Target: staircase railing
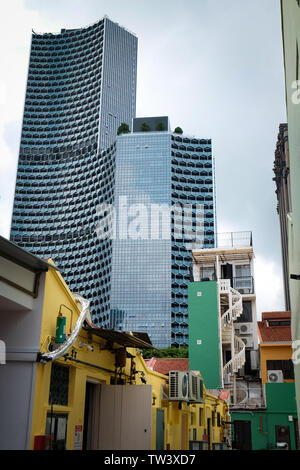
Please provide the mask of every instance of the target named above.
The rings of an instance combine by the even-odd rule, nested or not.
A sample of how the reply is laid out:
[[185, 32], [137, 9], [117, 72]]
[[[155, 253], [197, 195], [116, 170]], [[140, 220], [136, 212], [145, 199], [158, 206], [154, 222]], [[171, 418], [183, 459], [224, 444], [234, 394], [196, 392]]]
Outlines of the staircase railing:
[[223, 370], [224, 374], [231, 375], [231, 374], [236, 372], [240, 369], [242, 368], [245, 363], [245, 351], [246, 347], [244, 342], [238, 337], [234, 335], [234, 344], [235, 354], [233, 358], [224, 366]]
[[[229, 326], [233, 326], [233, 322], [241, 315], [243, 311], [242, 296], [239, 292], [231, 287], [230, 280], [219, 280], [219, 288], [220, 300], [223, 300], [223, 305], [229, 306], [222, 315], [221, 320], [222, 332]], [[238, 336], [234, 335], [233, 339], [234, 343], [234, 354], [230, 361], [224, 366], [223, 371], [224, 375], [231, 375], [241, 369], [245, 363], [245, 351], [246, 347], [245, 344]]]
[[221, 321], [222, 328], [224, 328], [229, 324], [233, 322], [242, 314], [243, 310], [242, 297], [240, 293], [234, 289], [230, 287], [230, 285], [226, 288], [222, 281], [220, 288], [220, 295], [224, 294], [228, 294], [228, 309], [224, 312], [222, 316]]

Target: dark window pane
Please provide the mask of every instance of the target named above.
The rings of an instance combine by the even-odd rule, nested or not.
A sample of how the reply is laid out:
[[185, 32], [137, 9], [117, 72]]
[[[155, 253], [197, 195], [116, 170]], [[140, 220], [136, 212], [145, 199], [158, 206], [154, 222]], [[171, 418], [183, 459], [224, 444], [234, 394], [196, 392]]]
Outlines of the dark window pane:
[[69, 367], [58, 365], [60, 364], [52, 363], [51, 376], [50, 387], [49, 400], [49, 404], [65, 406], [69, 405], [68, 404], [68, 400], [69, 378]]
[[250, 301], [243, 301], [243, 312], [241, 316], [235, 321], [238, 323], [247, 323], [252, 322], [252, 302]]
[[268, 360], [267, 363], [267, 370], [282, 370], [284, 380], [293, 380], [294, 378], [294, 369], [292, 360]]

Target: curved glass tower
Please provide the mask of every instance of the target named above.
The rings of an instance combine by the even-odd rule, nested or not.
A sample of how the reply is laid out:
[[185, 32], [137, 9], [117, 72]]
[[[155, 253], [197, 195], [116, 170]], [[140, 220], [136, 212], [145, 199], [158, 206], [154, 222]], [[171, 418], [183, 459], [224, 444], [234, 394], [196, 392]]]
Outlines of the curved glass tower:
[[[172, 263], [172, 271], [171, 342], [172, 346], [188, 346], [188, 285], [192, 278], [192, 249], [215, 248], [216, 219], [215, 188], [215, 170], [211, 139], [192, 138], [184, 135], [172, 135], [171, 154], [172, 161], [171, 170], [171, 185], [172, 205], [182, 207], [182, 212], [179, 211], [179, 219], [175, 212], [172, 221]], [[182, 224], [184, 228], [182, 234]]]
[[136, 99], [137, 37], [106, 17], [85, 29], [63, 30], [58, 34], [38, 34], [33, 31], [18, 167], [11, 232], [11, 240], [27, 250], [43, 258], [51, 257], [60, 269], [72, 291], [80, 291], [91, 300], [91, 310], [95, 322], [108, 326], [112, 240], [99, 240], [95, 231], [100, 218], [97, 211], [97, 205], [114, 203], [115, 153], [115, 140], [118, 127], [123, 122], [130, 123], [135, 115]]

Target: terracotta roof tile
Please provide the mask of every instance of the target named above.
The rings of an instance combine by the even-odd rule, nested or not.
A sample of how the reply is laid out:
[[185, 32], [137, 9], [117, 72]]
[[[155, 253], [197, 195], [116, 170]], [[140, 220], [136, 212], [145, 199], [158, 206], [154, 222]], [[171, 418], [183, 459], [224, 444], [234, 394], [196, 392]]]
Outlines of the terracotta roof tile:
[[259, 335], [261, 342], [288, 342], [292, 341], [291, 331], [291, 327], [289, 326], [268, 326], [267, 322], [265, 321], [260, 321], [262, 322], [258, 322], [258, 329]]
[[156, 372], [167, 375], [170, 371], [174, 370], [183, 371], [188, 371], [189, 369], [189, 359], [187, 358], [152, 358], [145, 361], [147, 365], [148, 368]]
[[273, 312], [263, 312], [262, 315], [262, 320], [271, 320], [286, 319], [290, 319], [291, 317], [291, 312], [289, 311], [277, 311]]
[[207, 389], [206, 391], [212, 395], [213, 395], [217, 397], [221, 400], [223, 401], [227, 401], [229, 397], [230, 393], [230, 390], [224, 390], [226, 389], [221, 390], [217, 389]]

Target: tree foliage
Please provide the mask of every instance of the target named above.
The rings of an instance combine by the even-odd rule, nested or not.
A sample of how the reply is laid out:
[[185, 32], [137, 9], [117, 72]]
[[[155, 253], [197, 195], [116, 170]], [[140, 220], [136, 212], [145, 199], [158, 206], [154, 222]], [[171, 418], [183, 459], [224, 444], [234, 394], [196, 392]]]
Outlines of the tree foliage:
[[147, 122], [143, 122], [141, 125], [141, 128], [140, 128], [142, 132], [148, 132], [150, 129], [150, 127], [148, 123]]
[[144, 359], [149, 359], [153, 357], [158, 358], [188, 358], [188, 348], [180, 348], [171, 347], [167, 348], [158, 350], [145, 350], [143, 351], [143, 355]]
[[181, 134], [183, 134], [183, 129], [182, 131], [181, 127], [176, 127], [174, 131], [174, 133]]
[[156, 130], [159, 131], [164, 131], [166, 128], [165, 123], [161, 121], [159, 121], [156, 125]]
[[121, 124], [118, 129], [117, 134], [117, 135], [126, 134], [130, 133], [130, 129], [127, 123], [121, 123]]

